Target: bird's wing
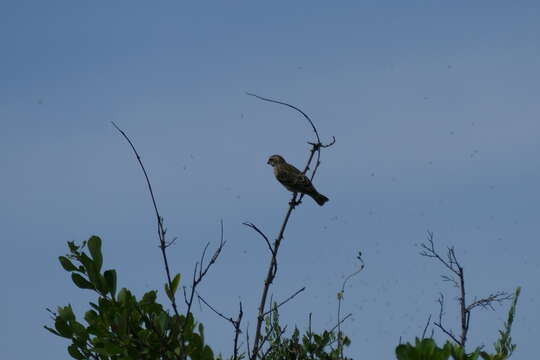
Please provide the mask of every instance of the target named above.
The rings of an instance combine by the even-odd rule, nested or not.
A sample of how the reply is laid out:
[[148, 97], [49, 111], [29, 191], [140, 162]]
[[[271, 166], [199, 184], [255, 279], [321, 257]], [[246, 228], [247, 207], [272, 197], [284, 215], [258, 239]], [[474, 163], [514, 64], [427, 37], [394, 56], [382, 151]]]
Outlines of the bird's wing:
[[305, 193], [308, 192], [308, 193], [313, 191], [313, 187], [309, 178], [303, 174], [297, 169], [293, 166], [289, 164], [282, 164], [276, 173], [276, 178], [285, 186], [292, 191]]
[[286, 186], [290, 186], [294, 184], [296, 182], [295, 179], [297, 176], [297, 174], [293, 172], [289, 171], [283, 166], [279, 166], [281, 167], [276, 167], [275, 175], [278, 181], [284, 185]]

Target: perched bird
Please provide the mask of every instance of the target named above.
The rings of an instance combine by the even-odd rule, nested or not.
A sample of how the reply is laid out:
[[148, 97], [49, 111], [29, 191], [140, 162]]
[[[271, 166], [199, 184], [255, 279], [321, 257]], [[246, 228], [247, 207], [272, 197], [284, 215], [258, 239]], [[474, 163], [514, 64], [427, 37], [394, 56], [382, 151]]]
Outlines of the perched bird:
[[277, 180], [287, 189], [292, 192], [305, 194], [311, 197], [321, 206], [325, 204], [329, 199], [325, 196], [319, 193], [315, 188], [308, 177], [306, 176], [299, 170], [292, 165], [288, 164], [282, 156], [278, 155], [271, 155], [266, 163], [273, 167], [274, 174]]

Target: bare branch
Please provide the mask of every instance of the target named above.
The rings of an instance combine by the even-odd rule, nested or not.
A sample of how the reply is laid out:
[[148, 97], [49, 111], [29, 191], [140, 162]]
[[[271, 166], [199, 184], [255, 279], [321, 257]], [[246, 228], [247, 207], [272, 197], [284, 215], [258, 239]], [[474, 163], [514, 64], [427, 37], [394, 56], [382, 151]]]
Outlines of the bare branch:
[[428, 244], [424, 243], [420, 244], [420, 247], [424, 250], [420, 252], [420, 255], [425, 257], [434, 258], [438, 260], [449, 270], [455, 274], [459, 276], [458, 269], [454, 266], [458, 261], [454, 262], [453, 259], [455, 260], [455, 254], [452, 247], [448, 252], [448, 260], [443, 259], [438, 253], [435, 249], [434, 244], [433, 237], [433, 233], [430, 231], [428, 231]]
[[211, 305], [197, 292], [196, 293], [196, 294], [199, 300], [201, 301], [216, 314], [220, 317], [229, 322], [234, 324], [235, 320], [231, 317], [227, 317], [217, 310]]
[[[131, 147], [134, 153], [142, 171], [143, 171], [151, 198], [157, 222], [157, 226], [159, 242], [159, 246], [161, 250], [163, 260], [169, 289], [172, 289], [172, 280], [166, 252], [166, 248], [174, 243], [175, 239], [168, 244], [166, 240], [166, 229], [163, 223], [163, 219], [159, 212], [157, 204], [149, 177], [140, 156], [131, 140], [124, 131], [119, 128], [114, 122], [111, 122], [116, 129], [127, 141]], [[170, 297], [171, 303], [175, 314], [179, 315], [176, 302], [175, 294], [173, 292]]]
[[267, 311], [262, 315], [265, 316], [272, 312], [277, 310], [280, 307], [286, 303], [291, 300], [306, 289], [306, 287], [302, 287], [302, 288], [298, 290], [286, 299], [280, 303], [278, 304], [273, 308]]
[[274, 250], [272, 247], [268, 238], [257, 226], [250, 222], [244, 222], [242, 224], [248, 227], [249, 227], [262, 236], [265, 241], [272, 255], [274, 254]]
[[333, 332], [345, 322], [346, 320], [352, 316], [352, 313], [349, 313], [340, 320], [329, 332]]
[[454, 341], [462, 347], [466, 345], [472, 310], [477, 307], [494, 309], [493, 304], [513, 299], [512, 296], [504, 292], [500, 291], [481, 299], [476, 299], [467, 306], [464, 268], [460, 263], [456, 255], [454, 247], [448, 247], [445, 258], [444, 258], [435, 250], [432, 232], [428, 231], [428, 243], [420, 244], [423, 250], [420, 255], [438, 260], [456, 277], [447, 275], [441, 275], [443, 280], [451, 283], [459, 289], [459, 297], [457, 298], [460, 311], [460, 320], [461, 330], [459, 338], [450, 330], [446, 328], [442, 325], [442, 318], [444, 303], [444, 296], [441, 294], [438, 301], [440, 305], [439, 321], [433, 323]]
[[[242, 302], [240, 302], [239, 305], [239, 313], [233, 325], [235, 329], [234, 345], [233, 354], [233, 360], [238, 360], [239, 358], [239, 346], [238, 342], [241, 331], [241, 328], [240, 328], [243, 315]], [[249, 350], [249, 346], [248, 344], [248, 348]]]
[[459, 285], [457, 281], [454, 277], [446, 275], [441, 275], [441, 277], [443, 280], [443, 281], [452, 283], [454, 287], [459, 287]]
[[239, 313], [236, 319], [231, 318], [233, 317], [228, 317], [223, 314], [217, 310], [211, 305], [197, 292], [197, 298], [201, 301], [216, 314], [220, 317], [231, 323], [233, 325], [235, 334], [234, 336], [233, 359], [238, 360], [239, 358], [239, 347], [238, 343], [239, 337], [242, 332], [240, 327], [243, 315], [242, 301], [239, 304]]
[[[186, 319], [191, 312], [191, 309], [196, 289], [206, 275], [211, 266], [215, 263], [227, 241], [224, 241], [223, 220], [220, 220], [220, 242], [208, 264], [203, 269], [203, 265], [205, 254], [209, 245], [209, 244], [206, 245], [202, 253], [200, 263], [196, 262], [193, 273], [192, 280], [191, 288], [189, 298], [186, 295], [186, 290], [184, 286], [184, 298], [187, 306], [186, 315]], [[188, 322], [186, 320], [182, 333], [183, 334]]]
[[202, 277], [202, 267], [204, 263], [204, 260], [206, 252], [210, 244], [208, 241], [203, 250], [199, 264], [200, 264], [199, 269], [199, 277]]
[[434, 322], [435, 327], [436, 326], [446, 334], [454, 341], [458, 344], [460, 344], [460, 342], [454, 335], [451, 330], [447, 330], [442, 324], [442, 319], [444, 312], [444, 296], [441, 292], [438, 300], [439, 306], [440, 304], [439, 318], [438, 322]]
[[[209, 263], [206, 266], [202, 272], [199, 272], [199, 278], [198, 282], [200, 282], [204, 277], [212, 265], [215, 263], [221, 252], [226, 243], [226, 241], [224, 241], [223, 230], [223, 220], [221, 220], [220, 223], [221, 228], [220, 235], [220, 241], [219, 245], [212, 256]], [[204, 258], [204, 253], [201, 259], [200, 269], [201, 267], [202, 269]]]
[[247, 352], [248, 358], [252, 359], [252, 356], [250, 352], [251, 350], [249, 334], [249, 324], [248, 322], [246, 329], [246, 338]]
[[[318, 134], [318, 132], [313, 122], [307, 114], [297, 107], [287, 103], [260, 96], [253, 93], [246, 92], [247, 95], [252, 96], [264, 101], [280, 104], [291, 108], [299, 112], [303, 115], [305, 119], [307, 119], [313, 130], [315, 134], [317, 140], [317, 144], [321, 144], [320, 138]], [[335, 143], [335, 139], [334, 137], [334, 141]]]
[[166, 241], [165, 248], [167, 248], [175, 244], [175, 243], [178, 238], [179, 237], [174, 237], [171, 241], [167, 242]]
[[494, 294], [491, 294], [487, 297], [476, 300], [467, 306], [467, 311], [471, 311], [473, 309], [477, 307], [485, 308], [489, 308], [494, 311], [493, 304], [496, 303], [501, 303], [505, 301], [512, 300], [514, 295], [501, 291]]
[[425, 337], [425, 335], [431, 321], [431, 317], [432, 315], [430, 314], [427, 321], [423, 331], [422, 333], [422, 337], [420, 338], [424, 339]]

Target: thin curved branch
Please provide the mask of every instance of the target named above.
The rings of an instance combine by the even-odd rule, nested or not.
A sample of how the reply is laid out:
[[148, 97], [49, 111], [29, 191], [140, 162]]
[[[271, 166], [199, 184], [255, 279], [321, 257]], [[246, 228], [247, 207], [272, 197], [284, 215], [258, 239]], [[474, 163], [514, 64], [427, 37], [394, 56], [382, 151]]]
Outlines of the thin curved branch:
[[[140, 156], [131, 140], [124, 131], [119, 128], [114, 122], [111, 122], [116, 129], [127, 141], [131, 147], [144, 174], [153, 205], [157, 222], [158, 236], [163, 260], [167, 278], [169, 289], [172, 289], [172, 280], [166, 252], [166, 248], [174, 243], [175, 239], [171, 242], [167, 244], [166, 237], [166, 229], [163, 224], [163, 219], [159, 212], [157, 204], [148, 174], [143, 164]], [[175, 294], [173, 292], [170, 298], [173, 309], [176, 315], [179, 315], [176, 302]]]
[[271, 254], [274, 254], [274, 251], [267, 236], [260, 230], [257, 226], [250, 222], [244, 222], [242, 224], [252, 229], [258, 233], [265, 241], [268, 247]]
[[352, 313], [350, 313], [345, 316], [332, 328], [328, 331], [331, 333], [337, 329], [340, 325], [352, 316]]
[[239, 346], [238, 342], [240, 334], [242, 333], [241, 328], [241, 324], [243, 313], [242, 303], [240, 300], [239, 307], [239, 313], [237, 318], [235, 319], [226, 316], [217, 310], [211, 305], [197, 292], [197, 298], [201, 301], [216, 314], [220, 317], [229, 322], [233, 325], [235, 333], [234, 339], [233, 356], [232, 360], [237, 360], [240, 358], [239, 353]]
[[263, 97], [253, 93], [247, 92], [246, 93], [247, 95], [252, 96], [264, 101], [280, 104], [291, 108], [299, 112], [307, 119], [311, 126], [315, 134], [317, 141], [318, 144], [321, 144], [320, 138], [317, 130], [313, 122], [307, 114], [303, 111], [297, 107], [287, 103], [280, 101], [268, 98]]
[[341, 327], [341, 307], [343, 299], [345, 288], [348, 281], [355, 276], [360, 273], [364, 269], [365, 265], [363, 260], [361, 251], [359, 251], [357, 257], [360, 262], [360, 268], [347, 276], [344, 280], [340, 291], [338, 294], [338, 324], [337, 322], [338, 333], [337, 337], [338, 343], [338, 348], [340, 352], [341, 357], [343, 358], [342, 336]]

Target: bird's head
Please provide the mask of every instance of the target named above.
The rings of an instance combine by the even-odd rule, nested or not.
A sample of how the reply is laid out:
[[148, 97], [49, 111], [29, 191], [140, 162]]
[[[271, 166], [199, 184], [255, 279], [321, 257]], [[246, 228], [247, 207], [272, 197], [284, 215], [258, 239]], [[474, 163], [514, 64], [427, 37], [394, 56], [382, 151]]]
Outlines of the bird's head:
[[281, 164], [285, 163], [285, 159], [279, 155], [273, 155], [271, 156], [270, 156], [267, 162], [267, 164], [271, 165], [273, 167], [279, 164]]

